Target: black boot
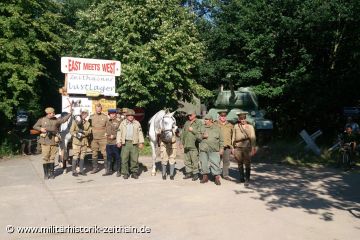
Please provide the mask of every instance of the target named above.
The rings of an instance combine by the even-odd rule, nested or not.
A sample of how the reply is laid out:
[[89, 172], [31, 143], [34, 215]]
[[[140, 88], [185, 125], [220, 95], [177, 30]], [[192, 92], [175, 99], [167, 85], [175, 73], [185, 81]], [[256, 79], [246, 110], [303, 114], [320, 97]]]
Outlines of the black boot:
[[197, 181], [199, 178], [198, 174], [193, 174], [192, 182], [193, 181]]
[[251, 169], [250, 168], [246, 168], [245, 171], [245, 186], [248, 186], [249, 184], [250, 179]]
[[72, 161], [72, 175], [76, 177], [78, 176], [77, 172], [76, 171], [76, 167], [77, 159], [73, 158]]
[[166, 169], [167, 165], [163, 164], [162, 167], [162, 179], [165, 180], [166, 180]]
[[244, 183], [245, 182], [244, 175], [244, 170], [243, 166], [239, 166], [239, 172], [240, 178], [239, 179], [240, 183]]
[[97, 173], [99, 171], [98, 164], [98, 159], [92, 159], [92, 163], [93, 167], [92, 171], [89, 173], [93, 174]]
[[52, 163], [49, 163], [49, 166], [50, 170], [49, 168], [50, 175], [49, 173], [50, 179], [54, 179], [55, 178], [54, 169], [54, 165], [56, 164]]
[[83, 176], [86, 176], [86, 174], [84, 170], [84, 159], [80, 159], [79, 164], [80, 169], [80, 173], [79, 174]]
[[110, 162], [106, 160], [104, 160], [104, 163], [105, 173], [101, 175], [103, 176], [110, 176], [112, 174], [111, 169], [111, 162]]
[[170, 164], [170, 179], [173, 180], [174, 180], [175, 172], [175, 164]]
[[182, 178], [184, 179], [188, 179], [192, 178], [192, 174], [190, 173], [186, 173], [184, 177]]
[[48, 171], [49, 171], [47, 162], [46, 164], [43, 164], [44, 176], [44, 180], [47, 180], [49, 176], [48, 175]]

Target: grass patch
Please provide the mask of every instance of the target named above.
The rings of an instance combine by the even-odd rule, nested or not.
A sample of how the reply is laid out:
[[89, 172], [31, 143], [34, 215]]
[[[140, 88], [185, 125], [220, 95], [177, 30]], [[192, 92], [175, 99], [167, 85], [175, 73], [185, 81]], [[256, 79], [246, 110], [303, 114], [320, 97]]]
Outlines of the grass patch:
[[[337, 149], [333, 151], [328, 151], [329, 146], [320, 146], [321, 154], [320, 156], [315, 155], [310, 149], [305, 149], [305, 143], [299, 144], [299, 142], [295, 140], [278, 140], [272, 142], [264, 149], [259, 149], [258, 154], [253, 157], [254, 161], [263, 161], [282, 164], [286, 164], [294, 166], [307, 167], [314, 168], [312, 167], [326, 166], [335, 167], [337, 163], [338, 151]], [[359, 157], [355, 157], [355, 160], [359, 167]]]
[[139, 154], [141, 155], [139, 156], [151, 156], [152, 154], [152, 152], [150, 144], [150, 140], [146, 137], [144, 140], [144, 148], [140, 150]]

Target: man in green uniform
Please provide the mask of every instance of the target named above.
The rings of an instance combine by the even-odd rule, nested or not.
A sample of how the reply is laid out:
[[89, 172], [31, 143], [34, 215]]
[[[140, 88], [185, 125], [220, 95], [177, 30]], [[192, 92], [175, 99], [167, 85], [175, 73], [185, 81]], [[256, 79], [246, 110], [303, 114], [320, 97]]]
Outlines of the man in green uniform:
[[[144, 146], [144, 138], [142, 130], [140, 123], [136, 120], [134, 118], [135, 113], [133, 109], [128, 109], [126, 115], [126, 119], [123, 121], [121, 123], [118, 130], [116, 140], [117, 146], [122, 148], [121, 151], [121, 158], [122, 162], [121, 167], [121, 173], [124, 179], [128, 179], [130, 173], [132, 178], [138, 179], [139, 164], [138, 161], [139, 153], [139, 149], [142, 149]], [[129, 170], [129, 161], [130, 163], [130, 171]]]
[[76, 171], [76, 166], [79, 161], [80, 173], [78, 174], [85, 176], [86, 174], [84, 171], [84, 161], [87, 150], [88, 142], [88, 137], [91, 133], [91, 129], [90, 124], [86, 119], [87, 118], [89, 113], [87, 109], [83, 109], [81, 113], [80, 118], [81, 118], [79, 122], [75, 120], [72, 124], [70, 128], [70, 133], [72, 137], [72, 147], [73, 151], [72, 168], [72, 175], [76, 177], [78, 175]]
[[116, 140], [117, 132], [120, 125], [120, 122], [116, 117], [117, 112], [116, 109], [109, 109], [108, 112], [110, 118], [108, 121], [106, 129], [107, 141], [106, 149], [107, 157], [106, 155], [107, 166], [106, 173], [102, 175], [104, 176], [108, 176], [112, 174], [112, 169], [113, 163], [114, 161], [114, 171], [117, 171], [117, 174], [118, 178], [121, 174], [120, 173], [120, 154], [118, 146], [117, 148]]
[[41, 147], [42, 153], [42, 157], [44, 161], [43, 165], [44, 175], [44, 179], [52, 178], [53, 180], [55, 176], [54, 171], [55, 157], [57, 153], [58, 149], [58, 144], [60, 140], [58, 132], [61, 124], [66, 122], [71, 116], [72, 106], [70, 106], [70, 111], [67, 115], [62, 118], [57, 119], [55, 116], [55, 112], [54, 108], [50, 107], [45, 109], [46, 115], [38, 120], [32, 128], [41, 132], [39, 140]]
[[233, 125], [229, 122], [227, 120], [227, 110], [225, 109], [226, 110], [221, 110], [217, 113], [219, 113], [219, 118], [217, 122], [216, 123], [217, 125], [220, 129], [223, 136], [224, 142], [224, 151], [222, 155], [221, 156], [223, 163], [222, 175], [224, 179], [229, 180], [230, 180], [229, 174], [230, 158], [231, 152], [233, 147], [232, 146], [231, 140], [233, 129]]
[[[241, 111], [237, 113], [238, 117], [238, 123], [234, 127], [234, 129], [232, 137], [232, 141], [234, 148], [233, 154], [238, 163], [240, 178], [240, 182], [245, 182], [245, 186], [248, 186], [250, 178], [251, 164], [251, 158], [256, 152], [256, 139], [254, 127], [246, 121], [247, 112]], [[244, 170], [243, 165], [245, 165], [245, 180], [244, 177]]]
[[105, 114], [102, 113], [102, 106], [100, 103], [96, 104], [96, 113], [91, 115], [89, 120], [92, 128], [92, 139], [91, 143], [92, 157], [92, 162], [93, 168], [91, 172], [91, 174], [95, 174], [96, 173], [100, 170], [98, 166], [98, 152], [100, 151], [104, 159], [104, 168], [107, 169], [106, 162], [105, 157], [106, 159], [106, 143], [107, 145], [106, 129], [108, 118]]
[[221, 185], [220, 178], [221, 171], [220, 164], [220, 155], [222, 155], [224, 150], [223, 138], [220, 127], [213, 123], [212, 115], [211, 117], [208, 113], [204, 118], [205, 124], [200, 128], [201, 138], [202, 138], [199, 145], [199, 151], [200, 149], [199, 157], [201, 165], [202, 180], [199, 182], [204, 183], [208, 182], [208, 175], [211, 173], [215, 178], [215, 185]]
[[199, 166], [199, 160], [198, 156], [199, 152], [198, 150], [199, 146], [198, 145], [198, 141], [200, 137], [200, 128], [202, 124], [201, 121], [197, 120], [195, 111], [192, 110], [187, 112], [187, 117], [188, 119], [185, 124], [183, 130], [181, 137], [181, 141], [184, 148], [185, 162], [184, 160], [185, 168], [185, 175], [183, 179], [187, 179], [192, 178], [193, 182], [194, 181], [198, 180]]

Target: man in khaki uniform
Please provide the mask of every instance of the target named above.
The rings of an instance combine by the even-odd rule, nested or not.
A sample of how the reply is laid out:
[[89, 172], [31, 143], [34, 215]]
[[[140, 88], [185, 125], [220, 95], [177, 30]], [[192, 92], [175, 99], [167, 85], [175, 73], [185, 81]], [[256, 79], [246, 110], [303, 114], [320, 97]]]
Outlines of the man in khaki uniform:
[[215, 185], [221, 185], [220, 178], [221, 171], [220, 164], [220, 155], [222, 155], [224, 150], [223, 138], [220, 128], [215, 123], [214, 125], [212, 117], [207, 113], [204, 117], [205, 125], [201, 126], [200, 131], [202, 138], [199, 144], [199, 159], [201, 163], [202, 181], [201, 179], [200, 183], [204, 183], [208, 182], [208, 175], [211, 173], [215, 178]]
[[67, 115], [62, 118], [57, 119], [55, 116], [55, 112], [54, 108], [50, 107], [45, 109], [46, 115], [38, 120], [32, 128], [41, 132], [39, 140], [41, 147], [42, 153], [42, 157], [44, 161], [43, 165], [44, 175], [44, 179], [50, 178], [54, 179], [54, 167], [55, 157], [58, 150], [58, 142], [60, 141], [58, 131], [61, 124], [66, 122], [71, 116], [72, 106], [70, 106], [70, 111]]
[[197, 120], [195, 111], [191, 110], [187, 112], [188, 122], [187, 120], [185, 124], [182, 132], [181, 139], [182, 144], [184, 148], [184, 153], [185, 157], [184, 161], [185, 167], [185, 175], [183, 179], [187, 179], [192, 178], [193, 182], [194, 181], [198, 180], [199, 166], [199, 160], [198, 156], [199, 152], [198, 148], [199, 148], [198, 140], [201, 138], [200, 133], [200, 128], [202, 124], [200, 120]]
[[166, 180], [166, 170], [168, 162], [170, 165], [170, 179], [174, 181], [175, 169], [175, 160], [177, 152], [176, 133], [176, 129], [172, 128], [172, 137], [171, 142], [165, 142], [161, 137], [159, 138], [160, 144], [160, 154], [162, 161], [162, 176], [163, 180]]
[[117, 132], [120, 125], [120, 122], [116, 117], [117, 112], [116, 109], [109, 109], [108, 112], [110, 119], [109, 117], [108, 123], [106, 128], [107, 140], [106, 150], [107, 156], [106, 155], [107, 166], [106, 173], [102, 175], [104, 176], [108, 176], [112, 174], [112, 168], [113, 158], [114, 160], [114, 170], [117, 171], [117, 176], [120, 177], [120, 154], [118, 146], [117, 148], [116, 140]]
[[76, 171], [76, 166], [78, 161], [79, 161], [80, 173], [78, 174], [85, 176], [86, 174], [84, 171], [84, 159], [87, 151], [88, 141], [88, 137], [91, 133], [91, 129], [90, 124], [86, 119], [87, 118], [89, 113], [87, 109], [83, 109], [80, 116], [81, 117], [80, 122], [77, 122], [76, 120], [72, 122], [72, 124], [70, 128], [70, 133], [72, 137], [72, 147], [73, 151], [72, 168], [72, 175], [76, 177], [78, 175]]
[[[126, 115], [126, 120], [122, 121], [118, 129], [116, 141], [119, 148], [122, 147], [121, 152], [121, 158], [122, 162], [121, 167], [121, 171], [124, 179], [128, 179], [130, 173], [132, 178], [138, 179], [138, 175], [139, 165], [138, 161], [139, 153], [139, 149], [142, 149], [144, 146], [144, 138], [142, 130], [140, 123], [136, 120], [134, 118], [135, 113], [133, 109], [128, 109]], [[130, 171], [129, 170], [129, 161], [130, 163]]]
[[[254, 127], [246, 121], [247, 112], [242, 111], [237, 113], [238, 117], [238, 123], [234, 127], [232, 138], [232, 142], [234, 147], [234, 154], [235, 158], [238, 162], [239, 171], [240, 175], [240, 182], [245, 182], [245, 186], [248, 186], [250, 178], [251, 164], [251, 158], [256, 152], [256, 139]], [[245, 180], [244, 177], [244, 170], [243, 165], [245, 165]]]
[[100, 151], [104, 159], [104, 168], [107, 169], [106, 162], [105, 157], [106, 159], [106, 143], [107, 145], [106, 128], [108, 120], [108, 119], [107, 115], [103, 114], [102, 111], [102, 106], [100, 103], [96, 104], [96, 113], [91, 115], [89, 120], [91, 125], [92, 131], [92, 140], [91, 144], [92, 156], [92, 162], [93, 168], [91, 172], [91, 174], [95, 174], [96, 173], [100, 170], [98, 167], [98, 152]]
[[219, 113], [219, 118], [217, 122], [216, 123], [219, 128], [220, 128], [224, 141], [224, 151], [222, 155], [221, 156], [223, 163], [222, 175], [224, 179], [229, 180], [230, 180], [229, 175], [230, 157], [232, 150], [233, 149], [231, 140], [233, 131], [233, 125], [227, 121], [227, 110], [225, 109], [226, 110], [221, 110], [217, 113]]

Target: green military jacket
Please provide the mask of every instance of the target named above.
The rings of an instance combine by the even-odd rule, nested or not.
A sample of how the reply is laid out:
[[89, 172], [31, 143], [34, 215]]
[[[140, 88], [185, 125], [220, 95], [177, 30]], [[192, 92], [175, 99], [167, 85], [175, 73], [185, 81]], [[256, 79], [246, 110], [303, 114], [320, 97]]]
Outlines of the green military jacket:
[[71, 113], [68, 113], [67, 115], [62, 118], [57, 119], [56, 117], [50, 119], [46, 116], [41, 118], [37, 121], [33, 127], [33, 129], [40, 131], [42, 129], [40, 128], [44, 128], [49, 132], [46, 134], [40, 134], [39, 142], [40, 144], [49, 145], [56, 145], [55, 139], [55, 135], [57, 134], [59, 130], [59, 126], [63, 123], [64, 123], [71, 117]]
[[213, 124], [209, 126], [205, 125], [201, 126], [200, 132], [202, 136], [205, 132], [208, 136], [209, 137], [205, 138], [202, 137], [200, 142], [199, 146], [199, 150], [205, 152], [219, 152], [224, 146], [223, 136], [221, 130], [217, 125], [218, 124]]
[[216, 121], [216, 124], [220, 129], [223, 136], [224, 142], [224, 147], [231, 147], [232, 149], [232, 144], [231, 139], [232, 141], [232, 135], [234, 127], [232, 124], [226, 121], [224, 124], [219, 121]]
[[[181, 141], [184, 148], [184, 149], [189, 150], [199, 149], [198, 148], [198, 144], [200, 137], [200, 129], [202, 124], [200, 120], [197, 119], [192, 122], [188, 121], [186, 121], [181, 136]], [[191, 132], [188, 130], [190, 126], [193, 128], [193, 131]]]
[[70, 129], [70, 133], [72, 137], [72, 144], [81, 146], [88, 145], [88, 137], [91, 133], [91, 127], [89, 121], [86, 121], [82, 124], [83, 136], [81, 139], [77, 138], [76, 135], [80, 129], [79, 125], [75, 122], [77, 121], [73, 121]]
[[100, 139], [105, 139], [106, 137], [106, 128], [108, 121], [108, 116], [102, 113], [98, 114], [96, 113], [91, 115], [89, 120], [92, 128], [93, 139], [99, 140]]
[[107, 144], [116, 144], [116, 142], [117, 132], [121, 122], [119, 120], [115, 119], [109, 119], [107, 125], [106, 130], [107, 140]]

